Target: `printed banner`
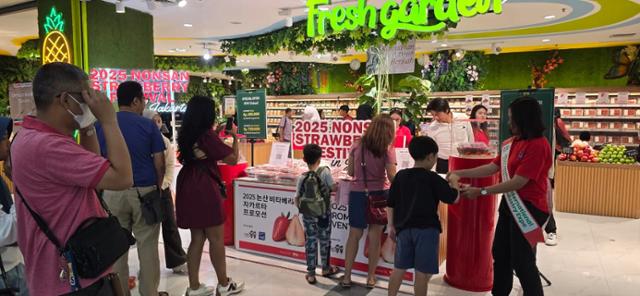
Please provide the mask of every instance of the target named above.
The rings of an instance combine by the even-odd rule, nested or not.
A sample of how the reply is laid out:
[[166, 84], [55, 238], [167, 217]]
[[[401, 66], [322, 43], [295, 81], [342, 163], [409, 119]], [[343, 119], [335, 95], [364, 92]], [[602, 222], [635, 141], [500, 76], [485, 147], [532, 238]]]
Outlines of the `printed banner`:
[[[138, 82], [142, 85], [145, 98], [149, 100], [150, 104], [149, 109], [160, 112], [182, 111], [180, 107], [174, 107], [175, 100], [174, 93], [186, 93], [189, 85], [189, 75], [187, 71], [162, 70], [134, 69], [92, 68], [89, 73], [92, 88], [100, 91], [106, 93], [112, 102], [117, 101], [117, 89], [120, 83], [127, 81], [134, 81]], [[164, 110], [171, 107], [173, 109]]]
[[[415, 49], [416, 41], [412, 40], [404, 44], [398, 42], [392, 47], [386, 46], [378, 52], [371, 49], [367, 51], [367, 62], [366, 66], [367, 74], [373, 75], [374, 74], [381, 74], [381, 69], [386, 66], [381, 64], [381, 60], [387, 59], [388, 74], [392, 74], [413, 73], [415, 70]], [[386, 55], [382, 59], [381, 55]]]
[[[305, 263], [305, 250], [304, 245], [306, 240], [302, 218], [294, 204], [295, 187], [258, 183], [250, 181], [236, 180], [235, 185], [235, 247], [240, 250]], [[338, 266], [344, 267], [344, 257], [349, 228], [348, 206], [334, 201], [332, 207], [331, 224], [332, 228], [331, 241], [331, 263]], [[395, 249], [394, 242], [383, 233], [380, 262], [376, 273], [388, 278], [392, 272]], [[368, 242], [364, 234], [354, 265], [354, 272], [366, 275], [368, 260]], [[405, 273], [405, 281], [413, 281], [413, 271]]]
[[23, 118], [27, 115], [36, 115], [36, 109], [35, 102], [33, 97], [32, 82], [27, 83], [16, 83], [9, 85], [8, 91], [10, 108], [11, 117], [14, 121], [14, 124], [19, 125]]
[[341, 120], [304, 121], [300, 120], [294, 122], [293, 129], [293, 150], [302, 150], [305, 144], [318, 144], [323, 150], [322, 158], [332, 161], [331, 167], [339, 167], [344, 165], [349, 156], [350, 150], [353, 144], [359, 141], [370, 124], [371, 121]]

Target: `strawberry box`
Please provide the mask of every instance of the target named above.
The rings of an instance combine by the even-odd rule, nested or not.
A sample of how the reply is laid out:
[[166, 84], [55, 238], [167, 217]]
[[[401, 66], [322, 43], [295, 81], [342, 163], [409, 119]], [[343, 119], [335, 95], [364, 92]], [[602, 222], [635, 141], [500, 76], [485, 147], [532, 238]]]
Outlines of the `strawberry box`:
[[610, 110], [608, 109], [596, 109], [599, 111], [597, 111], [599, 116], [609, 116], [610, 114]]
[[585, 109], [585, 114], [583, 115], [588, 116], [596, 116], [597, 114], [596, 109], [587, 109], [586, 111]]
[[562, 109], [561, 112], [563, 116], [568, 116], [572, 115], [572, 110], [570, 109]]
[[581, 122], [577, 122], [575, 121], [571, 123], [571, 127], [574, 128], [580, 128], [581, 126]]
[[583, 116], [584, 114], [584, 110], [582, 109], [573, 109], [572, 111], [572, 115], [575, 116]]
[[622, 109], [611, 109], [611, 114], [614, 116], [622, 116], [623, 112], [622, 114]]
[[612, 128], [615, 129], [621, 129], [623, 128], [623, 124], [620, 122], [616, 122], [612, 123]]
[[597, 128], [598, 123], [594, 122], [588, 122], [586, 127], [590, 129], [593, 129]]

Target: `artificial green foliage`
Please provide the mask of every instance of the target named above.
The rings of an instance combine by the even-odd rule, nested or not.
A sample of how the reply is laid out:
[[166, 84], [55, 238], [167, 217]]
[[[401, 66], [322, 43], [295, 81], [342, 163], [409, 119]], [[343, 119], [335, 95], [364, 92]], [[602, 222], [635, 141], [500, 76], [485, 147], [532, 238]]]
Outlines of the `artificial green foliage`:
[[9, 115], [9, 101], [8, 92], [9, 84], [32, 81], [39, 66], [39, 62], [27, 60], [9, 56], [0, 56], [0, 115]]
[[207, 61], [199, 56], [187, 56], [183, 57], [179, 56], [155, 56], [155, 69], [172, 70], [183, 70], [200, 73], [213, 72], [218, 72], [226, 68], [235, 66], [235, 58], [229, 58], [229, 62], [226, 62], [224, 57], [216, 56]]
[[480, 52], [467, 52], [461, 59], [456, 56], [455, 51], [442, 51], [434, 53], [429, 56], [430, 63], [426, 65], [423, 71], [423, 77], [432, 82], [432, 91], [468, 91], [481, 88], [480, 82], [487, 72], [485, 69], [486, 61], [485, 55]]
[[40, 59], [40, 50], [39, 39], [32, 39], [23, 43], [17, 53], [16, 57], [22, 59], [30, 60], [35, 61], [39, 61]]
[[224, 74], [228, 76], [233, 77], [234, 80], [239, 81], [239, 85], [240, 89], [252, 89], [261, 88], [266, 86], [266, 78], [269, 73], [269, 69], [243, 69], [241, 70], [224, 71]]
[[423, 113], [422, 110], [428, 103], [430, 99], [428, 95], [431, 91], [432, 83], [429, 81], [413, 75], [409, 75], [398, 82], [398, 85], [402, 91], [408, 93], [408, 96], [396, 100], [405, 105], [404, 106], [403, 118], [405, 121], [422, 122]]
[[[393, 44], [400, 42], [404, 43], [414, 39], [418, 40], [423, 39], [431, 39], [433, 33], [424, 33], [402, 30], [391, 40], [387, 40], [380, 37], [380, 31], [383, 26], [378, 24], [378, 31], [374, 31], [369, 28], [365, 28], [352, 31], [333, 32], [330, 28], [327, 28], [327, 34], [322, 36], [317, 36], [312, 38], [308, 37], [306, 31], [307, 25], [306, 21], [296, 22], [292, 27], [287, 27], [271, 32], [265, 34], [235, 39], [231, 39], [223, 40], [221, 48], [224, 52], [236, 55], [264, 55], [275, 54], [281, 51], [288, 51], [300, 54], [309, 55], [315, 52], [324, 53], [335, 53], [339, 52], [344, 53], [349, 49], [353, 48], [359, 51], [363, 51], [373, 46]], [[448, 28], [455, 27], [455, 23], [447, 23]], [[435, 19], [430, 18], [428, 22], [430, 24], [437, 22]]]
[[268, 89], [270, 95], [296, 95], [313, 94], [314, 90], [312, 84], [311, 73], [315, 70], [316, 66], [312, 63], [295, 63], [279, 62], [269, 64], [269, 73], [266, 78], [266, 82]]
[[187, 93], [180, 94], [176, 94], [175, 98], [178, 103], [187, 103], [192, 97], [197, 96], [208, 96], [212, 97], [216, 100], [216, 104], [218, 107], [223, 96], [231, 94], [231, 91], [223, 86], [222, 82], [212, 82], [204, 83], [204, 79], [200, 77], [195, 76], [191, 76], [189, 81], [189, 85]]

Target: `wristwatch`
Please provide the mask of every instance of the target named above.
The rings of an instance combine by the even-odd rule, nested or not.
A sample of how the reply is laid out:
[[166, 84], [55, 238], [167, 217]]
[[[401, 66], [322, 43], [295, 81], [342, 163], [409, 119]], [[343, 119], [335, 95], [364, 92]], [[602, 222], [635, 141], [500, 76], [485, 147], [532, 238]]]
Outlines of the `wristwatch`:
[[488, 190], [485, 188], [481, 188], [480, 193], [480, 194], [484, 196], [484, 195], [488, 195]]
[[90, 137], [96, 134], [96, 128], [92, 126], [92, 127], [89, 128], [83, 131], [85, 135], [86, 136]]

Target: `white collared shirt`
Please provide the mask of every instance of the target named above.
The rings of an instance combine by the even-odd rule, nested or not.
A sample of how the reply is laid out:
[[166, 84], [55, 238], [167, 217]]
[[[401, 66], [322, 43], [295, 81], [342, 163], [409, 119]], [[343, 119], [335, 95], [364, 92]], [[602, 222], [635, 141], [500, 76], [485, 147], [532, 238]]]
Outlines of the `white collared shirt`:
[[[467, 118], [464, 114], [454, 113], [453, 115], [454, 121], [451, 123], [442, 123], [435, 121], [429, 124], [427, 128], [427, 135], [435, 140], [438, 145], [438, 158], [448, 160], [449, 156], [455, 153], [452, 149], [457, 149], [457, 145], [461, 143], [470, 143], [475, 141], [474, 138], [472, 127], [469, 121], [460, 121], [456, 122], [456, 120], [467, 119]], [[452, 139], [452, 133], [453, 135], [453, 142]]]
[[6, 271], [11, 270], [21, 263], [23, 263], [23, 257], [17, 246], [7, 246], [16, 243], [17, 237], [16, 217], [15, 206], [12, 206], [9, 215], [2, 210], [0, 210], [0, 253], [2, 257], [2, 263]]

